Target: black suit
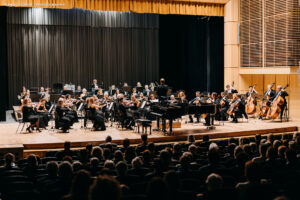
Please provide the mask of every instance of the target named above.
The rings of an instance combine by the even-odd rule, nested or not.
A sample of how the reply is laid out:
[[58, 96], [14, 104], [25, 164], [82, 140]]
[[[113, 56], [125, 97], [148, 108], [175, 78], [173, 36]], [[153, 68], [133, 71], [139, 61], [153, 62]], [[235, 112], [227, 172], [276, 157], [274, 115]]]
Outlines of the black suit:
[[168, 88], [169, 87], [165, 84], [160, 84], [162, 85], [159, 85], [156, 89], [157, 94], [160, 100], [162, 100], [162, 98], [167, 96]]

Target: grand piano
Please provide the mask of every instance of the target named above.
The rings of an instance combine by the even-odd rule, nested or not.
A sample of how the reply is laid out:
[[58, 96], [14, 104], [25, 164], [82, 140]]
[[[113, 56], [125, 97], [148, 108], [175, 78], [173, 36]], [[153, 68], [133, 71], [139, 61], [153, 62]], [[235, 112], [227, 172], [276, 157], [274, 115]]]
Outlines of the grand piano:
[[[188, 114], [209, 114], [214, 115], [216, 112], [216, 105], [214, 104], [206, 103], [204, 104], [199, 105], [201, 106], [186, 104], [174, 104], [176, 105], [171, 104], [163, 106], [161, 105], [153, 105], [151, 114], [157, 118], [157, 127], [159, 127], [159, 119], [162, 119], [162, 130], [165, 134], [169, 135], [173, 134], [172, 130], [173, 126], [173, 120], [180, 118], [185, 115]], [[169, 120], [169, 132], [167, 132], [166, 127], [166, 120]]]

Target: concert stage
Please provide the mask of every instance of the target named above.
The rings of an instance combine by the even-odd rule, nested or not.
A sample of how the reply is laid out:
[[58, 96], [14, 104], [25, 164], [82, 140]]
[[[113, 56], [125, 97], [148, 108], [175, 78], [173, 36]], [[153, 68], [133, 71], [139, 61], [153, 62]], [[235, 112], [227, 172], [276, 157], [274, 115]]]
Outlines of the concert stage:
[[[106, 131], [99, 131], [95, 132], [88, 128], [86, 129], [80, 128], [81, 124], [79, 123], [75, 124], [73, 129], [71, 129], [69, 133], [60, 133], [60, 131], [54, 130], [44, 130], [40, 133], [36, 132], [30, 133], [25, 132], [25, 127], [22, 133], [15, 133], [19, 124], [15, 122], [13, 123], [0, 123], [0, 148], [4, 147], [23, 146], [25, 151], [33, 151], [45, 149], [62, 148], [65, 141], [71, 141], [73, 147], [82, 147], [89, 143], [96, 145], [104, 142], [106, 136], [110, 135], [112, 138], [114, 143], [121, 144], [123, 139], [126, 138], [130, 139], [132, 144], [140, 142], [140, 134], [136, 131], [122, 130], [116, 127], [116, 123], [113, 127], [108, 127]], [[181, 128], [174, 129], [174, 136], [165, 136], [161, 131], [152, 131], [152, 135], [149, 135], [149, 141], [158, 142], [163, 142], [182, 141], [186, 140], [188, 134], [194, 134], [196, 139], [202, 139], [203, 135], [208, 134], [212, 138], [236, 137], [241, 136], [245, 136], [259, 134], [276, 133], [291, 132], [299, 130], [300, 120], [295, 120], [288, 122], [262, 121], [254, 119], [250, 119], [249, 122], [243, 121], [239, 123], [225, 122], [224, 125], [217, 122], [214, 130], [209, 130], [201, 124], [186, 124], [183, 120]], [[92, 123], [87, 125], [91, 127]]]

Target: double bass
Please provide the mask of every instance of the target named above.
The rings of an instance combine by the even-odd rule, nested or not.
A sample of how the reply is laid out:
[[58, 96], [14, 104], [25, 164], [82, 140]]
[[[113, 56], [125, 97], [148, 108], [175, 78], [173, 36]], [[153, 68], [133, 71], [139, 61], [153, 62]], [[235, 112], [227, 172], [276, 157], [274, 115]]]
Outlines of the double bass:
[[282, 96], [281, 95], [283, 90], [287, 88], [288, 87], [288, 83], [284, 88], [283, 87], [279, 93], [278, 91], [278, 93], [272, 102], [270, 110], [268, 113], [268, 117], [273, 118], [271, 119], [275, 119], [280, 115], [281, 111], [281, 107], [284, 103], [284, 100]]
[[255, 98], [252, 97], [252, 95], [255, 89], [256, 85], [256, 83], [253, 87], [253, 90], [250, 92], [248, 97], [246, 101], [247, 103], [245, 109], [246, 113], [250, 115], [254, 114], [256, 111], [256, 102]]
[[274, 87], [275, 83], [272, 83], [271, 87], [270, 87], [266, 93], [267, 93], [267, 98], [266, 100], [264, 99], [260, 108], [259, 116], [262, 117], [266, 117], [268, 114], [270, 107], [270, 96], [268, 94], [272, 89]]

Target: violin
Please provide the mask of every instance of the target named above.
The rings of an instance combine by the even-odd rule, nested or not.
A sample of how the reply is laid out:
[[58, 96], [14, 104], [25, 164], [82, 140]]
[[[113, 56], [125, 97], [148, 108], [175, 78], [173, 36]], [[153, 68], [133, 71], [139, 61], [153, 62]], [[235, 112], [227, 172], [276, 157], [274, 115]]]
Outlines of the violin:
[[256, 85], [256, 83], [253, 87], [252, 91], [250, 92], [248, 97], [246, 101], [247, 104], [246, 105], [245, 110], [247, 114], [251, 115], [255, 113], [256, 111], [256, 105], [257, 105], [256, 101], [252, 96], [252, 95], [255, 90]]
[[284, 103], [284, 100], [282, 96], [281, 97], [282, 91], [284, 91], [289, 85], [287, 84], [284, 88], [283, 87], [279, 93], [278, 91], [278, 93], [272, 102], [271, 105], [270, 111], [268, 113], [268, 117], [273, 118], [271, 119], [276, 119], [279, 115], [281, 112], [281, 107]]

